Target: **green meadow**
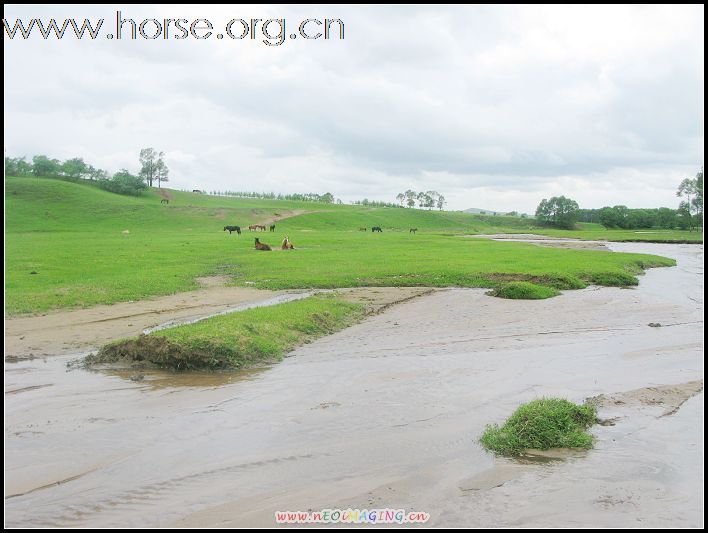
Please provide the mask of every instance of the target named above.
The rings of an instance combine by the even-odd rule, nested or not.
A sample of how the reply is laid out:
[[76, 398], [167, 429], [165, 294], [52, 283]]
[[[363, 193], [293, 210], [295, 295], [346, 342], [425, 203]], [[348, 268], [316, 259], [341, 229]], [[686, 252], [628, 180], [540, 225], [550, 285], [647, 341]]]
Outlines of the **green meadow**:
[[[6, 316], [148, 298], [197, 288], [195, 277], [219, 274], [230, 276], [233, 285], [273, 289], [372, 286], [498, 287], [509, 282], [523, 281], [557, 289], [581, 288], [590, 283], [605, 285], [633, 285], [644, 268], [674, 265], [674, 260], [648, 255], [545, 248], [530, 244], [499, 242], [466, 236], [477, 233], [541, 233], [585, 239], [625, 240], [627, 233], [654, 241], [657, 235], [607, 231], [592, 227], [572, 232], [537, 228], [532, 220], [509, 217], [489, 217], [452, 212], [216, 197], [170, 190], [170, 204], [163, 205], [154, 188], [140, 197], [121, 196], [87, 185], [46, 178], [6, 178], [5, 262]], [[276, 232], [244, 232], [241, 236], [222, 231], [224, 226], [264, 223], [277, 215], [290, 217], [276, 222]], [[254, 236], [275, 247], [271, 253], [254, 250]], [[671, 232], [671, 239], [700, 238], [697, 232]], [[297, 249], [283, 252], [279, 245], [286, 234]], [[383, 227], [383, 233], [370, 233], [371, 226]]]

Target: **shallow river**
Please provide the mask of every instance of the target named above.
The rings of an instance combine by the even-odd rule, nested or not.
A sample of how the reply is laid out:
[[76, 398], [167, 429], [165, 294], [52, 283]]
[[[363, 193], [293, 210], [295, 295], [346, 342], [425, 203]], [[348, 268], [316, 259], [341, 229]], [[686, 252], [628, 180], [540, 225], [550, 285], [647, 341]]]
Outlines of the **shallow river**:
[[485, 296], [483, 290], [455, 289], [440, 291], [396, 306], [353, 327], [303, 347], [274, 367], [235, 374], [184, 375], [147, 374], [141, 382], [128, 379], [133, 373], [66, 371], [66, 355], [5, 364], [5, 526], [53, 527], [218, 526], [274, 525], [274, 511], [334, 508], [393, 508], [429, 512], [432, 526], [698, 526], [702, 525], [703, 393], [692, 396], [668, 417], [663, 405], [620, 403], [599, 411], [601, 416], [618, 418], [614, 426], [593, 426], [596, 448], [559, 461], [523, 463], [496, 460], [476, 443], [486, 424], [502, 422], [520, 403], [548, 394], [582, 402], [586, 397], [661, 385], [677, 385], [703, 379], [703, 246], [621, 243], [608, 245], [614, 250], [651, 253], [677, 258], [678, 267], [648, 270], [637, 289], [590, 288], [542, 301], [508, 301]]

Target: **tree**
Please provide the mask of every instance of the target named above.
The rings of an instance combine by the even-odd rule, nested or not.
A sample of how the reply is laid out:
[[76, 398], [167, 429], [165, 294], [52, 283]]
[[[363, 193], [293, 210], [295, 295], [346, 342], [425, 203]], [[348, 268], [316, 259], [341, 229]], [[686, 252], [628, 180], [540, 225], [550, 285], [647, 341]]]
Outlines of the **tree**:
[[439, 210], [443, 210], [444, 205], [447, 203], [445, 197], [442, 195], [438, 195], [437, 202], [437, 207]]
[[574, 200], [562, 196], [558, 197], [553, 197], [549, 200], [543, 199], [536, 210], [536, 218], [539, 220], [548, 224], [567, 229], [573, 229], [578, 218], [579, 214], [579, 206]]
[[156, 164], [155, 177], [158, 181], [158, 188], [161, 188], [161, 182], [165, 182], [169, 181], [169, 170], [168, 168], [162, 159], [159, 159]]
[[417, 198], [418, 195], [414, 191], [409, 189], [404, 194], [406, 199], [406, 203], [409, 208], [411, 208], [415, 206], [415, 202]]
[[157, 173], [159, 169], [159, 165], [164, 155], [164, 152], [157, 152], [152, 148], [145, 148], [140, 151], [139, 161], [140, 159], [141, 169], [138, 175], [146, 182], [148, 186], [152, 187], [154, 179], [157, 179]]
[[26, 176], [32, 174], [32, 165], [26, 161], [25, 162], [25, 157], [15, 158], [5, 157], [5, 174], [8, 176]]
[[692, 231], [695, 226], [693, 215], [700, 215], [700, 220], [702, 225], [703, 203], [703, 168], [697, 175], [695, 179], [685, 178], [680, 184], [676, 194], [678, 197], [685, 198], [679, 205], [679, 213], [682, 219], [686, 220], [689, 231]]
[[49, 176], [58, 174], [61, 168], [60, 162], [56, 159], [50, 159], [46, 156], [42, 155], [38, 155], [33, 157], [32, 171], [35, 176]]
[[61, 166], [61, 170], [64, 175], [71, 178], [81, 178], [88, 173], [89, 168], [82, 158], [74, 158], [65, 161]]
[[405, 199], [405, 194], [403, 193], [399, 193], [396, 197], [397, 200], [401, 206], [402, 207], [403, 207], [403, 203]]
[[124, 194], [138, 196], [147, 186], [141, 177], [132, 175], [125, 169], [121, 169], [119, 172], [115, 173], [111, 180], [100, 180], [98, 185], [102, 188], [119, 194]]

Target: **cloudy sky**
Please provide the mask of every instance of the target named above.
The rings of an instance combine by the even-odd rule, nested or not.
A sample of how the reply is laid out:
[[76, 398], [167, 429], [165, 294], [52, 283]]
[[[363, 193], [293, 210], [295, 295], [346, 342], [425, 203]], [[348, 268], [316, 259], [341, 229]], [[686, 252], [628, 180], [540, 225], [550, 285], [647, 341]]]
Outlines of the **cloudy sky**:
[[[704, 6], [515, 7], [509, 6], [435, 7], [241, 6], [130, 6], [5, 6], [4, 17], [12, 26], [19, 17], [27, 27], [32, 19], [105, 19], [99, 38], [78, 40], [70, 29], [61, 41], [34, 33], [28, 40], [4, 38], [5, 156], [44, 154], [63, 160], [74, 156], [112, 172], [124, 167], [137, 173], [139, 149], [150, 146], [165, 152], [173, 188], [331, 193], [345, 201], [366, 198], [390, 201], [406, 189], [439, 191], [447, 197], [449, 209], [481, 208], [532, 213], [542, 198], [563, 194], [590, 208], [619, 204], [635, 207], [677, 206], [675, 191], [682, 178], [694, 176], [703, 163]], [[144, 19], [188, 19], [208, 19], [215, 28], [210, 39], [170, 38], [109, 40], [118, 10], [139, 25]], [[285, 40], [280, 46], [266, 46], [261, 23], [256, 23], [255, 39], [215, 39], [231, 19], [285, 19]], [[297, 31], [302, 20], [342, 19], [345, 36], [305, 40]], [[269, 35], [277, 38], [281, 22], [268, 25]], [[304, 29], [311, 36], [322, 30], [312, 21]], [[244, 29], [239, 21], [231, 32], [239, 37]], [[146, 35], [155, 34], [155, 24], [144, 25]]]

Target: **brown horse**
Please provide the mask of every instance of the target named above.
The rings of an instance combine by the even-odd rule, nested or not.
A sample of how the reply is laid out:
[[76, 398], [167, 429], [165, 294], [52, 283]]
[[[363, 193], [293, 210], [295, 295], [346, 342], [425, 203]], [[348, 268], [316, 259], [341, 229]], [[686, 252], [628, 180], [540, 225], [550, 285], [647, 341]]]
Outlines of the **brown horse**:
[[263, 231], [265, 232], [266, 230], [266, 226], [264, 225], [257, 225], [257, 228], [259, 228]]
[[256, 225], [249, 225], [248, 229], [251, 231], [252, 231], [256, 230], [257, 232], [258, 226]]
[[259, 241], [259, 238], [255, 238], [255, 246], [256, 250], [270, 251], [272, 250], [270, 246]]
[[281, 247], [283, 250], [294, 249], [294, 245], [290, 242], [288, 237], [286, 236], [282, 243]]
[[161, 198], [161, 204], [169, 204], [169, 200], [167, 198], [163, 198], [162, 200]]

